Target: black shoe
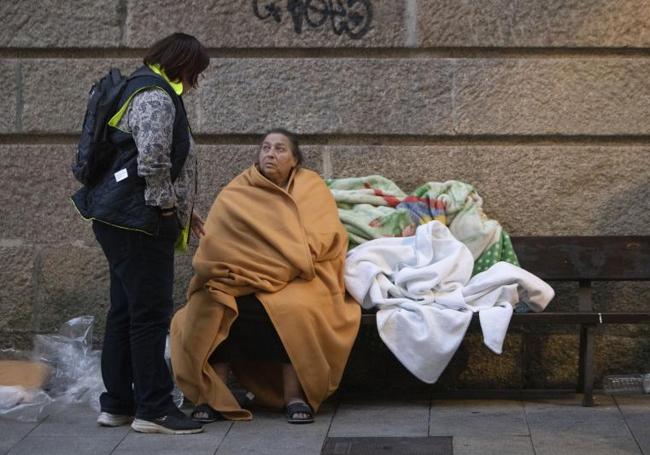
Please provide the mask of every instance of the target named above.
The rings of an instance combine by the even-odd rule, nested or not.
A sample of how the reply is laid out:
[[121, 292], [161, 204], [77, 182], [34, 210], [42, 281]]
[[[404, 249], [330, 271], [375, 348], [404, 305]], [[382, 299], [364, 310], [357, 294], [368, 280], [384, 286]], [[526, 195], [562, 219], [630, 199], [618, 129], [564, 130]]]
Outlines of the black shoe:
[[201, 424], [194, 421], [179, 410], [177, 409], [164, 416], [154, 419], [149, 419], [135, 418], [130, 427], [135, 431], [143, 433], [156, 433], [176, 435], [193, 434], [203, 432], [204, 428]]

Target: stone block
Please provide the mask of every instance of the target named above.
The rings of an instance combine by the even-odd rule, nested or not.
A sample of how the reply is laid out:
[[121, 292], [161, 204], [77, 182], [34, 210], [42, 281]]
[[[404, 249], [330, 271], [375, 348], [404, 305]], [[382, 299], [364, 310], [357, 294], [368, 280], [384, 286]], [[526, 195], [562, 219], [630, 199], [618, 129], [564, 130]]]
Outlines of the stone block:
[[650, 16], [650, 6], [645, 0], [625, 0], [614, 2], [595, 0], [555, 0], [540, 2], [536, 0], [525, 0], [514, 2], [507, 0], [496, 0], [488, 2], [477, 2], [450, 0], [417, 0], [419, 45], [425, 47], [562, 47], [566, 48], [581, 47], [602, 47], [606, 48], [629, 47], [647, 47], [650, 43], [650, 31], [646, 25]]
[[70, 48], [86, 47], [113, 48], [121, 44], [122, 27], [125, 13], [122, 2], [110, 2], [100, 5], [94, 0], [77, 0], [73, 2], [58, 2], [50, 0], [19, 0], [17, 1], [5, 1], [0, 4], [0, 15], [3, 19], [3, 26], [0, 30], [0, 46], [18, 48], [41, 48], [45, 47]]
[[17, 95], [18, 91], [17, 82], [17, 67], [18, 63], [14, 60], [0, 60], [0, 77], [3, 82], [5, 95], [3, 102], [3, 108], [0, 112], [0, 133], [11, 133], [16, 131], [17, 109]]
[[[470, 352], [464, 366], [456, 377], [455, 386], [469, 388], [517, 388], [521, 386], [521, 363], [522, 335], [510, 332], [506, 337], [502, 354], [496, 354], [484, 345], [481, 333], [465, 335], [462, 348]], [[458, 357], [463, 357], [462, 352]]]
[[6, 145], [0, 148], [0, 158], [4, 164], [0, 169], [0, 203], [7, 208], [0, 219], [0, 230], [4, 239], [20, 239], [24, 242], [33, 243], [62, 243], [78, 241], [94, 244], [94, 238], [89, 224], [82, 220], [69, 198], [80, 186], [73, 177], [70, 168], [75, 151], [75, 145]]
[[[349, 9], [344, 1], [343, 19], [336, 18], [336, 27], [340, 34], [334, 31], [331, 16], [322, 9], [326, 2], [312, 1], [309, 10], [308, 22], [304, 14], [296, 14], [296, 23], [287, 7], [288, 2], [283, 0], [268, 0], [240, 1], [220, 0], [209, 2], [194, 0], [184, 3], [183, 12], [179, 14], [179, 4], [166, 0], [149, 1], [141, 0], [129, 0], [126, 27], [126, 42], [129, 47], [147, 47], [173, 30], [182, 31], [196, 36], [207, 48], [263, 48], [267, 47], [296, 48], [316, 47], [321, 48], [356, 47], [401, 47], [407, 37], [403, 2], [370, 2], [372, 11], [369, 15], [362, 1]], [[277, 10], [277, 21], [267, 12], [269, 7]], [[342, 22], [349, 24], [346, 29]], [[254, 8], [257, 4], [257, 16]]]
[[139, 60], [113, 59], [34, 59], [21, 62], [23, 99], [22, 118], [23, 131], [35, 133], [76, 133], [80, 131], [86, 106], [88, 93], [93, 83], [104, 75], [112, 67], [118, 67], [123, 74], [128, 74], [141, 64]]
[[533, 389], [546, 388], [573, 388], [577, 385], [578, 369], [579, 333], [576, 329], [575, 334], [559, 335], [548, 335], [533, 333], [524, 337], [524, 352], [523, 367], [524, 387]]
[[0, 331], [0, 349], [13, 349], [27, 353], [31, 352], [33, 345], [33, 333], [30, 329], [29, 331]]
[[407, 193], [428, 181], [460, 180], [474, 185], [484, 200], [484, 210], [488, 216], [497, 220], [513, 235], [650, 235], [650, 149], [645, 146], [507, 146], [373, 146], [327, 147], [331, 152], [334, 177], [338, 178], [380, 174], [394, 181]]
[[650, 370], [650, 332], [646, 332], [644, 336], [635, 336], [631, 337], [605, 334], [596, 337], [595, 348], [595, 362], [594, 366], [596, 378], [602, 379], [603, 376], [610, 374], [646, 373]]
[[454, 131], [459, 134], [532, 135], [552, 134], [565, 135], [622, 135], [648, 134], [650, 128], [646, 120], [650, 115], [650, 86], [647, 82], [647, 75], [650, 71], [650, 63], [642, 60], [610, 59], [521, 59], [517, 60], [489, 59], [458, 61], [455, 75], [454, 106]]
[[84, 315], [90, 315], [95, 317], [95, 323], [93, 332], [95, 341], [102, 339], [105, 322], [105, 316], [109, 306], [109, 282], [108, 265], [104, 255], [99, 247], [88, 247], [73, 245], [45, 247], [42, 253], [41, 286], [39, 290], [37, 309], [35, 314], [38, 330], [43, 333], [52, 333], [57, 331], [62, 324], [72, 318]]
[[200, 132], [216, 134], [260, 133], [274, 126], [282, 126], [302, 134], [326, 134], [330, 133], [353, 134], [448, 134], [452, 132], [452, 65], [446, 60], [356, 59], [222, 59], [210, 65], [200, 92]]
[[35, 290], [34, 281], [35, 256], [34, 248], [30, 246], [4, 246], [0, 245], [0, 282], [4, 284], [0, 289], [0, 331], [32, 330], [32, 316]]

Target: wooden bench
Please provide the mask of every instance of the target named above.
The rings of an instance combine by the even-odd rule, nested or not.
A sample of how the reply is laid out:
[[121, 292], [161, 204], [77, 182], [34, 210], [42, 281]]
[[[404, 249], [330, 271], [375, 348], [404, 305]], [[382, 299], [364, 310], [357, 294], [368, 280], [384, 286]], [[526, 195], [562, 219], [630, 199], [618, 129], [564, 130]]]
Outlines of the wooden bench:
[[[578, 312], [547, 311], [540, 313], [514, 313], [510, 326], [533, 325], [554, 325], [559, 324], [580, 326], [579, 363], [577, 385], [577, 391], [583, 394], [582, 406], [593, 406], [593, 384], [594, 330], [597, 326], [605, 324], [629, 324], [650, 323], [650, 302], [640, 302], [642, 310], [638, 312], [595, 312], [592, 299], [592, 281], [650, 281], [650, 236], [630, 236], [566, 237], [513, 237], [512, 241], [522, 267], [548, 282], [578, 282]], [[362, 324], [375, 324], [375, 314], [365, 312], [362, 317]], [[476, 324], [479, 315], [475, 314], [473, 323]]]

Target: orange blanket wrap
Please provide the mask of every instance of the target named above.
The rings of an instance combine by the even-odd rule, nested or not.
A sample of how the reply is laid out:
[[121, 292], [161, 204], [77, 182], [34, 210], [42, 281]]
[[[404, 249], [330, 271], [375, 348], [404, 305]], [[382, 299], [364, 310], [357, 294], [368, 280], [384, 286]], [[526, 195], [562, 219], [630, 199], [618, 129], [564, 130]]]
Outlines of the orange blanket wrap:
[[[172, 364], [176, 382], [187, 397], [196, 404], [207, 403], [230, 420], [249, 420], [252, 413], [242, 409], [208, 362], [210, 355], [228, 335], [230, 327], [238, 315], [235, 297], [254, 293], [264, 306], [290, 358], [309, 403], [315, 411], [338, 386], [359, 327], [360, 307], [350, 299], [345, 299], [343, 272], [348, 236], [339, 220], [334, 199], [322, 179], [314, 172], [300, 168], [293, 173], [285, 190], [272, 183], [253, 165], [229, 183], [218, 196], [209, 213], [204, 227], [206, 232], [193, 259], [195, 275], [190, 284], [188, 303], [174, 315], [171, 330], [171, 346]], [[283, 407], [281, 365], [271, 363], [239, 362], [231, 365], [239, 382], [256, 396], [255, 401], [263, 406]]]

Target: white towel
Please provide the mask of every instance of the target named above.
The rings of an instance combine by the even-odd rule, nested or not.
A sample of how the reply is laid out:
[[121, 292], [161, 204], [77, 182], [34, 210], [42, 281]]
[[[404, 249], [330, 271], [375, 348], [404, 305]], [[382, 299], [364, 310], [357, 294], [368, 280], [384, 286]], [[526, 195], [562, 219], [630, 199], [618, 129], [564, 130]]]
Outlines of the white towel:
[[468, 248], [452, 236], [448, 228], [437, 220], [418, 227], [415, 236], [399, 238], [385, 238], [369, 241], [351, 250], [346, 259], [345, 281], [348, 292], [365, 308], [377, 307], [377, 327], [382, 340], [406, 368], [424, 382], [433, 383], [439, 378], [461, 343], [474, 312], [478, 312], [485, 344], [494, 352], [501, 353], [504, 339], [515, 304], [520, 300], [524, 301], [535, 311], [542, 311], [554, 296], [553, 289], [540, 279], [516, 266], [501, 262], [472, 278], [473, 258]]

